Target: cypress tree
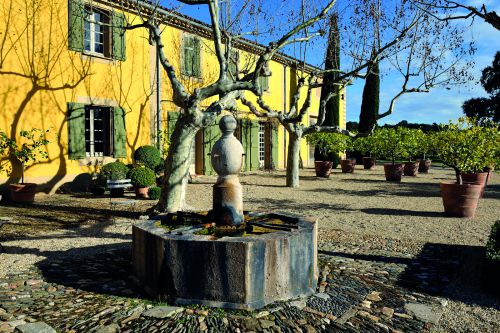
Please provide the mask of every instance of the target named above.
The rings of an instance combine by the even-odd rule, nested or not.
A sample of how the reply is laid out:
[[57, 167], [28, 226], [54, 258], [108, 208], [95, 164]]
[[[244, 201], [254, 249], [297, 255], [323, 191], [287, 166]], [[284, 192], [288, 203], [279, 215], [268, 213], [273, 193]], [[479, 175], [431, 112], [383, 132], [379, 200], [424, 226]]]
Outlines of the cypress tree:
[[[339, 76], [338, 72], [333, 71], [326, 74], [323, 78], [323, 87], [321, 91], [321, 100], [326, 99], [328, 95], [332, 92], [336, 94], [336, 96], [330, 99], [327, 104], [325, 111], [325, 119], [322, 125], [327, 126], [338, 126], [340, 123], [340, 87], [338, 84], [334, 84]], [[340, 69], [340, 40], [338, 24], [338, 18], [337, 14], [333, 14], [330, 19], [330, 30], [329, 32], [327, 48], [325, 60], [325, 70]]]
[[359, 130], [360, 133], [365, 133], [371, 130], [377, 123], [379, 112], [380, 75], [378, 61], [374, 61], [365, 80], [365, 85], [363, 91], [361, 109], [360, 113]]

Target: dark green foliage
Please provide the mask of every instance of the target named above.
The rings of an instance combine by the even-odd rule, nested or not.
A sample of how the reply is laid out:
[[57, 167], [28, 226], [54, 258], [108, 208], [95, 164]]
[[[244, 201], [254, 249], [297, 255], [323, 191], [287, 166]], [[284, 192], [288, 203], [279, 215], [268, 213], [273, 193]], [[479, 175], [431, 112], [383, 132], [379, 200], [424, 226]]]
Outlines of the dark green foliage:
[[499, 262], [500, 264], [500, 220], [499, 220], [492, 226], [490, 235], [488, 241], [486, 245], [486, 258], [490, 260], [494, 260]]
[[315, 149], [314, 156], [314, 160], [317, 161], [331, 161], [332, 163], [332, 168], [335, 169], [339, 165], [340, 161], [340, 157], [338, 153], [331, 153], [325, 154], [321, 152], [321, 150], [316, 147]]
[[362, 102], [361, 106], [359, 128], [359, 132], [366, 133], [376, 126], [379, 113], [380, 75], [378, 61], [375, 61], [373, 65], [370, 69], [365, 81], [365, 84], [362, 97]]
[[126, 179], [128, 170], [129, 170], [127, 166], [123, 163], [118, 161], [116, 162], [109, 163], [103, 166], [101, 170], [101, 175], [107, 180], [117, 180]]
[[[340, 104], [340, 87], [338, 84], [334, 84], [338, 79], [340, 73], [333, 71], [324, 75], [323, 80], [323, 87], [321, 90], [321, 101], [325, 100], [329, 95], [331, 93], [335, 93], [334, 97], [330, 99], [326, 105], [325, 119], [322, 125], [327, 126], [339, 126]], [[337, 14], [332, 14], [330, 21], [330, 28], [328, 40], [327, 51], [325, 59], [325, 70], [340, 69], [340, 36], [338, 26], [338, 19]]]
[[481, 84], [487, 93], [490, 95], [489, 98], [475, 98], [465, 101], [462, 107], [466, 116], [476, 118], [481, 123], [488, 121], [493, 121], [500, 124], [500, 52], [497, 52], [493, 61], [492, 65], [485, 68], [482, 73], [481, 80]]
[[150, 145], [146, 145], [138, 148], [134, 153], [134, 159], [136, 163], [143, 164], [150, 169], [155, 170], [161, 165], [162, 161], [161, 154], [159, 150], [155, 147]]
[[159, 200], [161, 193], [161, 188], [157, 186], [151, 186], [148, 191], [148, 195], [151, 200]]
[[131, 180], [132, 184], [137, 187], [147, 187], [152, 185], [155, 184], [156, 180], [156, 176], [154, 172], [154, 171], [147, 167], [141, 166], [133, 169], [129, 171], [128, 176]]

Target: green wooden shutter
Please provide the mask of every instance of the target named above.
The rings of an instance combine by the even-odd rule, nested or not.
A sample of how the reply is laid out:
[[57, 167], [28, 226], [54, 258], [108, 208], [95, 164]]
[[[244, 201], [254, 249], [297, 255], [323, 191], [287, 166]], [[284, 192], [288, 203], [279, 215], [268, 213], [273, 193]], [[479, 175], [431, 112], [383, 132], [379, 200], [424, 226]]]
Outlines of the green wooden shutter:
[[169, 142], [171, 142], [171, 138], [175, 128], [175, 126], [179, 118], [180, 114], [179, 112], [171, 111], [167, 113], [167, 118], [168, 124], [167, 122], [168, 136]]
[[278, 148], [279, 140], [279, 133], [278, 129], [279, 125], [276, 123], [272, 123], [272, 129], [271, 133], [272, 145], [271, 155], [272, 159], [271, 168], [273, 169], [277, 169], [278, 167], [278, 160], [279, 152]]
[[188, 36], [184, 36], [182, 40], [182, 73], [188, 75], [190, 74], [189, 66], [191, 55], [190, 48], [189, 43], [190, 45], [190, 39]]
[[244, 162], [243, 166], [242, 171], [246, 172], [250, 171], [250, 124], [251, 126], [250, 121], [246, 119], [242, 119], [241, 122], [241, 141], [243, 148], [244, 154], [245, 154], [244, 158]]
[[217, 140], [220, 132], [218, 130], [218, 122], [216, 121], [213, 125], [208, 126], [203, 129], [204, 143], [204, 175], [212, 175], [215, 173], [212, 166], [211, 161], [211, 151], [214, 144]]
[[201, 51], [200, 42], [198, 38], [194, 38], [192, 39], [193, 53], [193, 75], [197, 77], [201, 77]]
[[260, 165], [259, 160], [259, 123], [257, 120], [253, 120], [249, 122], [251, 123], [250, 132], [250, 170], [254, 171], [255, 170], [259, 170]]
[[126, 49], [125, 28], [126, 22], [124, 14], [119, 12], [113, 11], [112, 14], [112, 57], [123, 62], [126, 58]]
[[70, 50], [81, 52], [84, 50], [84, 14], [85, 14], [83, 2], [82, 0], [69, 0], [69, 20], [68, 24], [69, 28], [68, 35], [68, 46]]
[[69, 134], [68, 151], [69, 159], [73, 160], [85, 158], [86, 154], [85, 137], [85, 105], [77, 103], [68, 103], [68, 126]]
[[265, 76], [261, 76], [257, 79], [259, 80], [260, 89], [261, 93], [269, 90], [269, 77]]
[[114, 110], [113, 117], [114, 131], [113, 135], [114, 141], [114, 158], [127, 158], [126, 140], [127, 138], [125, 122], [125, 110], [119, 107], [115, 107]]

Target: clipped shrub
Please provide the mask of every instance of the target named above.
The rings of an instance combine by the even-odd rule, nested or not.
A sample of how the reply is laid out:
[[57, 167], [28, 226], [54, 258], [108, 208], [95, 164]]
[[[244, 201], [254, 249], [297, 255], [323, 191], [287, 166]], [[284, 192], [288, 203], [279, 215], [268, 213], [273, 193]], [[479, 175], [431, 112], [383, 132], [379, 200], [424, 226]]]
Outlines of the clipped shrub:
[[352, 144], [351, 138], [345, 135], [337, 133], [327, 133], [317, 132], [306, 135], [306, 140], [309, 144], [315, 146], [315, 152], [314, 157], [316, 161], [333, 161], [333, 169], [337, 166], [340, 161], [339, 153], [351, 148]]
[[152, 170], [156, 170], [159, 165], [161, 165], [162, 161], [161, 154], [159, 150], [155, 147], [150, 145], [146, 145], [138, 148], [134, 153], [134, 159], [136, 163], [145, 165], [148, 168]]
[[104, 165], [101, 170], [101, 175], [107, 180], [119, 180], [126, 179], [128, 170], [129, 170], [127, 166], [123, 163], [118, 161], [114, 162], [112, 162]]
[[131, 169], [129, 172], [128, 177], [129, 178], [130, 178], [133, 185], [137, 187], [147, 187], [152, 185], [156, 183], [156, 176], [154, 172], [154, 171], [147, 167], [142, 166]]
[[486, 257], [487, 259], [497, 261], [500, 265], [500, 220], [499, 220], [492, 226], [490, 235], [488, 241], [486, 245]]
[[161, 193], [161, 188], [157, 186], [153, 186], [149, 188], [148, 193], [149, 198], [153, 200], [159, 200]]

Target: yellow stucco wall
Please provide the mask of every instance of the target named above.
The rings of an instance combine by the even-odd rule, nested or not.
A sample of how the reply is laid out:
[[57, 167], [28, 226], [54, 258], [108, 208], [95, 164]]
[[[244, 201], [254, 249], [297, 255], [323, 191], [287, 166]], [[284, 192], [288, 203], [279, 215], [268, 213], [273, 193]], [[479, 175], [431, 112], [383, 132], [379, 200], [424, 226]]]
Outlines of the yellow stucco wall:
[[[134, 148], [149, 143], [149, 122], [150, 112], [149, 97], [151, 93], [149, 72], [150, 68], [149, 44], [144, 30], [127, 31], [126, 43], [127, 57], [125, 62], [88, 56], [68, 49], [68, 0], [46, 0], [42, 1], [8, 0], [0, 4], [0, 30], [8, 36], [1, 45], [0, 96], [0, 129], [10, 136], [18, 136], [19, 131], [33, 127], [50, 130], [46, 137], [51, 141], [47, 147], [49, 159], [29, 167], [26, 172], [26, 181], [43, 182], [48, 181], [52, 187], [63, 180], [64, 176], [94, 171], [96, 159], [78, 160], [68, 160], [67, 102], [74, 102], [101, 105], [120, 106], [126, 110], [127, 148], [127, 161], [129, 161]], [[20, 172], [16, 167], [11, 177], [17, 178]], [[0, 183], [6, 181], [6, 174], [1, 174]]]

